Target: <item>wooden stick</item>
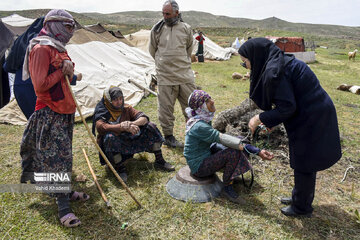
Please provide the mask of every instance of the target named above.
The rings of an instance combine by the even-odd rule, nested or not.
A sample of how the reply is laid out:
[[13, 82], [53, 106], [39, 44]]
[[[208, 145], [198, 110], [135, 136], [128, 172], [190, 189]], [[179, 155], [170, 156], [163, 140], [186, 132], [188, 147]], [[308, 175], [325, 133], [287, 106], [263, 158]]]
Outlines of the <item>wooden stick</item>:
[[105, 194], [102, 189], [100, 185], [97, 180], [97, 178], [91, 166], [91, 164], [86, 153], [85, 149], [83, 147], [82, 149], [83, 153], [87, 162], [88, 166], [92, 176], [99, 191], [108, 208], [112, 207], [111, 206], [110, 203], [106, 197]]
[[66, 74], [65, 78], [70, 91], [74, 101], [76, 105], [76, 107], [85, 126], [87, 130], [88, 134], [98, 150], [108, 166], [114, 174], [118, 180], [122, 185], [128, 193], [130, 195], [140, 208], [142, 207], [138, 200], [135, 197], [127, 186], [118, 174], [100, 147], [97, 143], [95, 138], [91, 132], [89, 127], [86, 122], [84, 117], [83, 116], [80, 108], [77, 102], [74, 94], [71, 87], [68, 76]]
[[158, 94], [154, 91], [148, 88], [144, 87], [138, 83], [131, 79], [129, 79], [128, 82], [133, 84], [139, 88], [145, 91], [147, 91], [151, 93], [156, 96], [158, 96]]

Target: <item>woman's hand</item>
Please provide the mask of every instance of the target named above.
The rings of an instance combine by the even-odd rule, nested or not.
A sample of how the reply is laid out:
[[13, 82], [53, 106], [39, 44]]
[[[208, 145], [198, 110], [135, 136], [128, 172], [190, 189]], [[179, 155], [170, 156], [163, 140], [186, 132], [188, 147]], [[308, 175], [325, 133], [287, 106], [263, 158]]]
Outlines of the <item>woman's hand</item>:
[[248, 126], [251, 131], [251, 132], [253, 135], [257, 127], [261, 124], [263, 123], [260, 120], [259, 115], [256, 115], [250, 119]]
[[82, 79], [82, 73], [78, 73], [77, 76], [76, 82], [77, 81], [81, 81]]
[[71, 79], [73, 78], [74, 70], [73, 63], [69, 60], [64, 60], [62, 64], [62, 72], [65, 77], [66, 75]]
[[134, 124], [130, 125], [130, 126], [128, 131], [133, 135], [137, 134], [140, 130], [138, 126]]
[[273, 153], [270, 152], [266, 150], [261, 150], [258, 155], [264, 160], [269, 160], [273, 159], [274, 156]]
[[128, 131], [129, 127], [130, 129], [131, 122], [129, 121], [125, 121], [120, 123], [120, 127], [127, 131]]
[[130, 121], [125, 121], [120, 123], [120, 127], [124, 129], [124, 131], [126, 131], [132, 134], [132, 135], [137, 134], [140, 130], [140, 128], [136, 125], [134, 124]]

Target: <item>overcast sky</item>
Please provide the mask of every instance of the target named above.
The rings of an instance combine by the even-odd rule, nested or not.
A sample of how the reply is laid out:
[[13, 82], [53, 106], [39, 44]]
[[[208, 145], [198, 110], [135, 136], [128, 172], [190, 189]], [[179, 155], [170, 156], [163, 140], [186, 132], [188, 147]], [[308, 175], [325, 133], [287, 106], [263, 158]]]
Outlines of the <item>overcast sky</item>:
[[[177, 0], [181, 11], [187, 11], [192, 10], [206, 12], [216, 15], [223, 15], [233, 17], [256, 19], [258, 20], [274, 16], [283, 20], [291, 22], [306, 23], [331, 24], [360, 27], [360, 0]], [[82, 12], [89, 12], [110, 13], [126, 11], [140, 11], [144, 10], [157, 11], [161, 11], [164, 0], [55, 0], [0, 0], [0, 10], [5, 11], [46, 8], [59, 8], [81, 13]]]

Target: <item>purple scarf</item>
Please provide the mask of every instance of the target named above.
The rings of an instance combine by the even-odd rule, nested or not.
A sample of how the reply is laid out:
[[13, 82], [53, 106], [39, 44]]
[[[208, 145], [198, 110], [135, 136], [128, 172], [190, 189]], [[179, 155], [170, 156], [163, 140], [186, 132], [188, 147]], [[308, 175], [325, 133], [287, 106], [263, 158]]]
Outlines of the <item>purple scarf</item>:
[[192, 94], [190, 96], [188, 100], [188, 105], [190, 106], [185, 109], [185, 110], [189, 119], [186, 124], [186, 129], [185, 134], [187, 134], [190, 129], [199, 121], [202, 120], [208, 123], [212, 121], [213, 118], [215, 113], [208, 110], [206, 103], [207, 100], [211, 98], [209, 94], [202, 90], [194, 90]]

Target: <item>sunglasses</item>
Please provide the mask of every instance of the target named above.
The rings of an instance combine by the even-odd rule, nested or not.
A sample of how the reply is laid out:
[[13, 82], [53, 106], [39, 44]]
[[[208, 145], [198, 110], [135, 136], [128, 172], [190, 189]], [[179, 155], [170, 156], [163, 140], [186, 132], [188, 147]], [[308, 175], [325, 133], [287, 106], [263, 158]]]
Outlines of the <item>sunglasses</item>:
[[246, 63], [247, 62], [244, 62], [240, 64], [242, 67], [247, 68]]

